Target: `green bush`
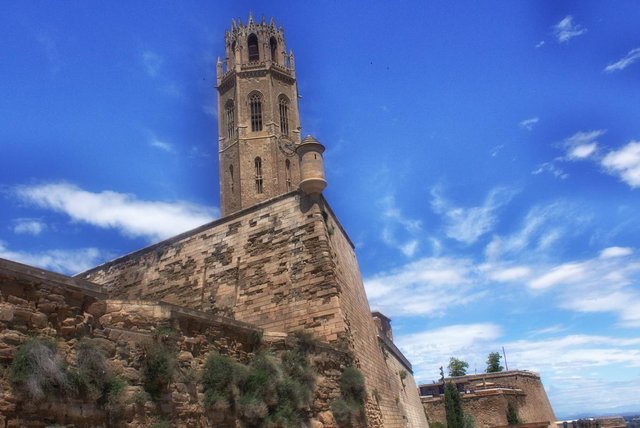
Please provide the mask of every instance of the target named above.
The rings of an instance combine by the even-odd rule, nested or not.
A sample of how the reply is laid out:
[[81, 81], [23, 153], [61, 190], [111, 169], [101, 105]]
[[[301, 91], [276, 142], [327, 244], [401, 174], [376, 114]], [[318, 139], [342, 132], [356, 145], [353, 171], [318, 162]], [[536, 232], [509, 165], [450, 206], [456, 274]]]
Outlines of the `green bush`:
[[342, 397], [334, 401], [331, 405], [331, 409], [334, 417], [340, 426], [349, 427], [353, 418], [361, 414], [364, 408], [364, 403], [366, 399], [366, 390], [364, 381], [364, 377], [360, 371], [354, 367], [347, 367], [342, 374], [339, 383]]
[[439, 421], [435, 421], [433, 422], [429, 422], [429, 427], [432, 428], [447, 428], [445, 423]]
[[246, 366], [232, 360], [228, 356], [212, 355], [208, 357], [202, 376], [202, 380], [205, 398], [205, 407], [222, 412], [230, 412], [248, 427], [298, 427], [305, 421], [305, 412], [312, 402], [315, 377], [304, 351], [298, 348], [281, 353], [279, 357], [266, 353], [259, 353], [250, 364]]
[[165, 346], [159, 343], [155, 343], [146, 347], [145, 351], [145, 355], [143, 363], [143, 388], [150, 395], [153, 400], [158, 400], [165, 391], [172, 380], [175, 366], [175, 362], [171, 351]]
[[508, 402], [507, 415], [507, 419], [508, 425], [517, 425], [521, 423], [521, 422], [516, 409], [512, 402]]
[[15, 386], [22, 391], [30, 398], [36, 401], [41, 400], [48, 396], [52, 396], [66, 393], [69, 386], [69, 382], [63, 358], [57, 354], [55, 344], [52, 340], [41, 338], [31, 338], [17, 348], [16, 355], [10, 366], [10, 379]]

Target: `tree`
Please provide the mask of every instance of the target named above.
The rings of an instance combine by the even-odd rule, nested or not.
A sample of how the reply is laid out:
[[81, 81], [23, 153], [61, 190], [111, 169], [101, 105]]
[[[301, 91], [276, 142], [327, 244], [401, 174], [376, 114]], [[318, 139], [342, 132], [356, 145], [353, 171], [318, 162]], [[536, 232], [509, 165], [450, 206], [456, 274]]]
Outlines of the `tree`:
[[508, 402], [507, 415], [507, 419], [508, 425], [517, 425], [521, 423], [517, 412], [512, 402]]
[[460, 394], [455, 385], [451, 382], [446, 384], [445, 389], [444, 401], [445, 407], [447, 428], [465, 428], [464, 414], [463, 413]]
[[489, 373], [501, 372], [505, 368], [500, 365], [500, 363], [501, 355], [497, 352], [491, 352], [488, 357], [487, 364], [486, 372]]
[[448, 367], [450, 377], [458, 376], [462, 376], [466, 375], [466, 369], [470, 366], [467, 362], [458, 359], [454, 357], [451, 357]]

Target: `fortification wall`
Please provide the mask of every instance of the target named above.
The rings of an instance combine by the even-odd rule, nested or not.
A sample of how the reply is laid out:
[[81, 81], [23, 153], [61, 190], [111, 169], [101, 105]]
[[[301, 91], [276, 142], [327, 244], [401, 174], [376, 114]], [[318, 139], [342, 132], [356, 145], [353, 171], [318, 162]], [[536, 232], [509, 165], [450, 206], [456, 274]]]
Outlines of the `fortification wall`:
[[394, 353], [388, 351], [378, 337], [378, 330], [372, 317], [353, 247], [328, 206], [323, 204], [322, 209], [328, 213], [326, 222], [331, 254], [331, 259], [339, 292], [341, 312], [346, 330], [346, 337], [355, 354], [357, 364], [365, 376], [369, 397], [366, 408], [370, 426], [391, 427], [428, 427], [427, 423], [410, 367], [403, 364]]
[[[293, 192], [257, 205], [200, 228], [100, 266], [78, 276], [104, 285], [114, 297], [132, 299], [156, 299], [229, 317], [256, 325], [270, 332], [311, 331], [321, 340], [337, 344], [352, 351], [366, 379], [369, 396], [366, 406], [369, 427], [427, 426], [416, 390], [404, 388], [394, 363], [385, 358], [370, 311], [352, 244], [324, 200], [315, 200]], [[380, 399], [372, 399], [375, 390]]]
[[[497, 373], [472, 375], [456, 378], [450, 378], [458, 384], [465, 384], [464, 389], [473, 393], [462, 395], [463, 401], [463, 411], [474, 416], [477, 427], [492, 427], [508, 425], [506, 417], [508, 403], [512, 402], [516, 407], [519, 417], [523, 423], [529, 423], [542, 422], [553, 425], [556, 419], [539, 375], [533, 372], [521, 371], [509, 371]], [[430, 421], [445, 421], [445, 416], [442, 396], [438, 397], [422, 397], [422, 403]], [[489, 383], [491, 388], [484, 390], [479, 388], [484, 382]]]
[[337, 284], [333, 278], [325, 225], [319, 207], [293, 192], [271, 200], [184, 234], [120, 258], [79, 275], [79, 277], [104, 285], [112, 296], [125, 299], [154, 299], [225, 316], [254, 324], [268, 331], [288, 332], [302, 329], [312, 331], [319, 339], [334, 342], [345, 329], [339, 307]]

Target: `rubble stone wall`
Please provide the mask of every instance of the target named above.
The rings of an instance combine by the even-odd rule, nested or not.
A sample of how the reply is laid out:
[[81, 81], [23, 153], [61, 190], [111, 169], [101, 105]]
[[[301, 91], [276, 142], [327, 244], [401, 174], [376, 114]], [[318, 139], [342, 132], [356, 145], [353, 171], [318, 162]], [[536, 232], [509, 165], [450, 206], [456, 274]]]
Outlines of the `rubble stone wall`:
[[[286, 335], [265, 335], [260, 342], [260, 328], [237, 321], [191, 309], [145, 301], [109, 299], [100, 287], [75, 278], [69, 278], [0, 259], [0, 384], [0, 427], [42, 427], [55, 424], [82, 427], [122, 426], [129, 427], [147, 427], [163, 419], [177, 427], [196, 427], [223, 426], [216, 422], [216, 416], [203, 408], [203, 391], [199, 379], [207, 356], [213, 352], [226, 355], [245, 364], [252, 359], [256, 349], [286, 349], [292, 339]], [[79, 398], [54, 394], [39, 402], [28, 399], [10, 382], [10, 367], [19, 346], [32, 337], [45, 337], [55, 342], [57, 351], [71, 368], [76, 364], [76, 347], [81, 340], [88, 340], [105, 353], [110, 370], [127, 382], [121, 398], [121, 419], [114, 425], [109, 419], [104, 405]], [[316, 427], [336, 428], [329, 411], [330, 403], [339, 395], [338, 380], [343, 369], [352, 364], [351, 355], [320, 343], [310, 358], [316, 374], [316, 388], [311, 413]], [[150, 400], [143, 390], [143, 359], [146, 345], [162, 343], [171, 349], [176, 362], [174, 377], [165, 393], [156, 401]]]

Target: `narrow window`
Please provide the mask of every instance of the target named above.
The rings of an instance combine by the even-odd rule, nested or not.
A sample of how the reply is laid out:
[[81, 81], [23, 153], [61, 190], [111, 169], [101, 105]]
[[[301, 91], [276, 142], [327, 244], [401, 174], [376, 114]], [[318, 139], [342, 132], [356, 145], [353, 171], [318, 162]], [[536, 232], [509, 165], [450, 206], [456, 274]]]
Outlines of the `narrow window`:
[[226, 116], [227, 134], [229, 139], [233, 138], [235, 134], [235, 122], [234, 105], [233, 100], [229, 100], [226, 104]]
[[260, 194], [263, 193], [263, 187], [262, 166], [261, 157], [256, 157], [254, 162], [255, 166], [255, 187], [256, 193]]
[[250, 34], [247, 40], [248, 46], [249, 61], [251, 62], [255, 61], [259, 61], [259, 53], [258, 40], [256, 35], [254, 34]]
[[234, 192], [234, 172], [233, 165], [231, 165], [229, 166], [230, 182], [230, 188], [232, 195]]
[[250, 97], [250, 100], [251, 128], [252, 132], [262, 131], [262, 112], [261, 97], [259, 94], [255, 94]]
[[289, 102], [287, 98], [282, 95], [279, 100], [280, 127], [282, 135], [288, 135], [289, 133], [288, 114], [288, 110]]
[[285, 162], [285, 175], [286, 191], [290, 191], [291, 189], [291, 165], [290, 160], [287, 159]]
[[270, 44], [271, 60], [276, 63], [278, 63], [277, 54], [277, 42], [275, 38], [276, 37], [271, 37], [270, 40]]

